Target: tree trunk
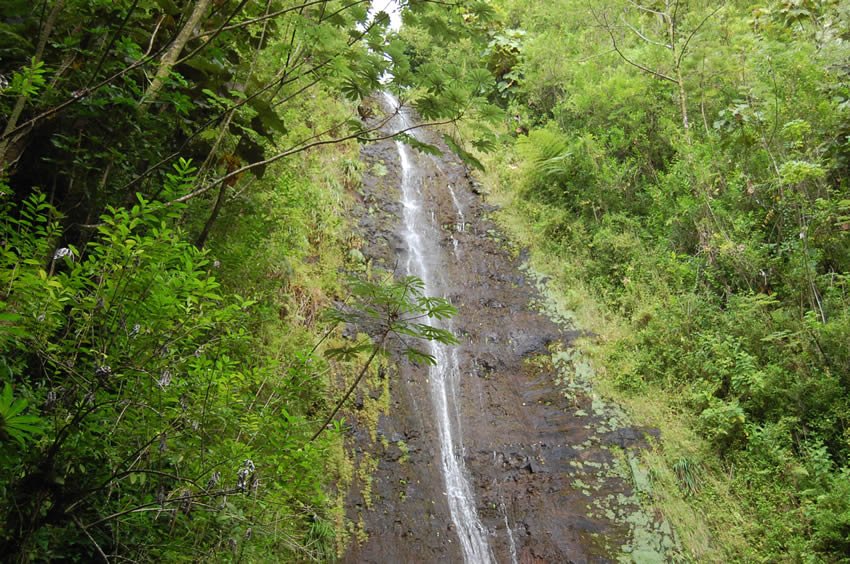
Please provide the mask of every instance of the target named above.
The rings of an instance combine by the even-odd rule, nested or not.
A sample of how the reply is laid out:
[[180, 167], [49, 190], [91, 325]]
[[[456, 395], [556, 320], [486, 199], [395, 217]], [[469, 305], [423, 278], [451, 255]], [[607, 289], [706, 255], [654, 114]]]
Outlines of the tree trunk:
[[198, 237], [195, 244], [198, 249], [203, 249], [208, 238], [212, 227], [216, 220], [222, 208], [225, 193], [229, 183], [223, 183], [220, 187], [216, 201], [209, 217], [202, 231]]
[[665, 17], [668, 28], [668, 33], [669, 47], [675, 76], [675, 80], [678, 91], [678, 95], [682, 120], [686, 141], [690, 145], [691, 141], [690, 136], [690, 124], [688, 115], [686, 91], [683, 78], [681, 71], [681, 56], [676, 48], [677, 34], [676, 17], [678, 9], [678, 3], [672, 13], [668, 2], [665, 13]]
[[171, 45], [162, 57], [157, 72], [143, 97], [140, 108], [144, 109], [156, 99], [172, 69], [202, 18], [211, 4], [211, 0], [197, 0], [187, 21]]
[[686, 138], [690, 145], [690, 126], [688, 114], [686, 92], [682, 75], [678, 64], [676, 67], [676, 75], [682, 120]]
[[[13, 158], [7, 159], [6, 155], [10, 145], [17, 145], [22, 137], [26, 134], [27, 130], [22, 131], [12, 139], [6, 137], [14, 130], [27, 102], [28, 96], [22, 93], [18, 97], [3, 132], [3, 139], [0, 143], [0, 172], [4, 171], [7, 167], [7, 163], [15, 162], [21, 151]], [[57, 0], [54, 5], [42, 29], [32, 61], [35, 63], [41, 61], [47, 41], [54, 27], [59, 14], [64, 6], [66, 0]]]

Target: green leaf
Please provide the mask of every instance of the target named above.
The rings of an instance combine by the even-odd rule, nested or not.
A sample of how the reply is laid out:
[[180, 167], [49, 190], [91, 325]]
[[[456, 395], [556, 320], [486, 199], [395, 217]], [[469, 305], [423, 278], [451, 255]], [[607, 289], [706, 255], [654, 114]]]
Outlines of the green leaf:
[[404, 351], [405, 357], [411, 362], [415, 364], [436, 365], [436, 361], [435, 357], [431, 355], [414, 348], [409, 348]]
[[374, 343], [368, 342], [360, 344], [346, 347], [337, 347], [327, 349], [324, 354], [327, 358], [336, 359], [344, 361], [352, 360], [362, 353], [372, 351], [374, 347]]
[[425, 143], [406, 133], [400, 133], [395, 136], [395, 138], [415, 149], [421, 152], [429, 155], [438, 156], [438, 157], [443, 155], [442, 151], [434, 145]]
[[29, 441], [33, 440], [35, 436], [43, 432], [43, 422], [40, 417], [33, 415], [24, 415], [20, 414], [28, 407], [28, 401], [24, 399], [15, 399], [11, 385], [7, 381], [0, 396], [0, 439], [14, 439], [22, 448]]
[[483, 165], [480, 161], [467, 151], [453, 138], [450, 135], [444, 134], [443, 139], [451, 150], [466, 164], [478, 170], [483, 172], [485, 169]]

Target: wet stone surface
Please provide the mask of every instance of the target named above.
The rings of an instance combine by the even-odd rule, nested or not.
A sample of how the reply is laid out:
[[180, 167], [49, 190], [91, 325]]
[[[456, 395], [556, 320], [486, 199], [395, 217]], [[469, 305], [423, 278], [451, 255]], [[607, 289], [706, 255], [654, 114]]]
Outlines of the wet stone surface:
[[[464, 166], [448, 151], [441, 159], [419, 156], [424, 204], [430, 207], [443, 254], [439, 269], [447, 294], [459, 311], [454, 321], [461, 372], [457, 405], [463, 457], [495, 562], [661, 562], [677, 560], [674, 536], [665, 521], [643, 508], [651, 494], [649, 481], [637, 462], [638, 453], [659, 431], [630, 427], [620, 409], [598, 397], [591, 385], [593, 370], [570, 343], [581, 334], [547, 294], [545, 282], [524, 266], [526, 255], [512, 248], [487, 215], [494, 209], [482, 201], [481, 188], [472, 184]], [[361, 461], [365, 453], [377, 463], [368, 486], [358, 479], [349, 494], [348, 517], [360, 527], [343, 559], [348, 562], [463, 562], [449, 513], [425, 369], [403, 364], [389, 383], [391, 400], [388, 413], [378, 420], [378, 440], [374, 440], [355, 416], [350, 447]], [[356, 211], [364, 255], [373, 267], [402, 273], [405, 249], [400, 233], [400, 165], [394, 141], [369, 144], [361, 153], [368, 170], [358, 194], [361, 204]], [[422, 134], [428, 141], [440, 146], [434, 135]]]

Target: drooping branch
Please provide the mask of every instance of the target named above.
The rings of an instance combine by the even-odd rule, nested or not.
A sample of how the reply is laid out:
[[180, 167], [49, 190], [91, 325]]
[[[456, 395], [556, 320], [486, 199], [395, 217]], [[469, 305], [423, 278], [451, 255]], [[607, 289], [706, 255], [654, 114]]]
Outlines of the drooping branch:
[[[394, 137], [405, 132], [421, 128], [453, 123], [458, 118], [410, 126], [383, 136], [372, 138], [366, 138], [365, 134], [380, 129], [389, 118], [377, 126], [355, 132], [345, 136], [305, 143], [296, 145], [269, 158], [243, 166], [183, 196], [166, 203], [165, 206], [170, 206], [188, 201], [245, 172], [255, 168], [265, 166], [287, 157], [310, 149], [319, 146], [334, 144], [356, 139], [371, 142]], [[316, 138], [326, 135], [344, 123], [344, 122], [311, 137]]]
[[316, 72], [329, 65], [359, 41], [376, 25], [387, 20], [389, 16], [385, 15], [374, 20], [369, 26], [347, 42], [346, 47], [322, 61], [293, 76], [289, 74], [305, 65], [307, 61], [302, 61], [289, 68], [289, 58], [281, 70], [266, 84], [253, 93], [240, 99], [231, 106], [222, 110], [210, 118], [185, 139], [179, 148], [149, 167], [143, 172], [128, 182], [121, 188], [122, 192], [144, 179], [161, 167], [179, 156], [192, 140], [196, 138], [211, 126], [222, 121], [230, 111], [234, 111], [276, 87], [278, 91], [283, 87], [295, 82], [309, 75], [314, 75], [314, 79], [307, 84], [288, 96], [272, 104], [272, 108], [276, 108], [308, 90], [320, 82], [322, 78]]

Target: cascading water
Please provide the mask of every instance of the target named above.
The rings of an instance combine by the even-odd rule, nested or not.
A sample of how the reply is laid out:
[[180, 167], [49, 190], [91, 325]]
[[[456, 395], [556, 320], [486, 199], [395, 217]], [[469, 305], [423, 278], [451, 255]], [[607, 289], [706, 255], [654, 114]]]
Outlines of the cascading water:
[[[457, 213], [457, 220], [455, 226], [455, 232], [464, 232], [466, 227], [466, 222], [464, 213], [461, 205], [451, 184], [448, 184], [448, 189]], [[452, 239], [453, 251], [456, 259], [460, 261], [459, 241], [453, 232], [451, 239]]]
[[[431, 343], [431, 352], [437, 364], [429, 369], [430, 389], [441, 452], [441, 465], [451, 517], [466, 563], [491, 563], [493, 558], [486, 536], [486, 532], [476, 511], [473, 493], [467, 478], [460, 435], [456, 396], [457, 384], [460, 373], [458, 357], [455, 351], [439, 343]], [[440, 247], [426, 235], [434, 232], [433, 215], [424, 211], [421, 190], [421, 176], [418, 172], [417, 156], [400, 141], [396, 143], [402, 171], [401, 185], [404, 229], [404, 239], [407, 249], [406, 269], [408, 274], [417, 276], [424, 281], [426, 295], [438, 295], [441, 289], [436, 287], [431, 265], [440, 263]], [[393, 119], [395, 128], [404, 130], [412, 125], [405, 108], [401, 108]], [[398, 101], [390, 93], [383, 93], [387, 104], [394, 110], [399, 107]]]

